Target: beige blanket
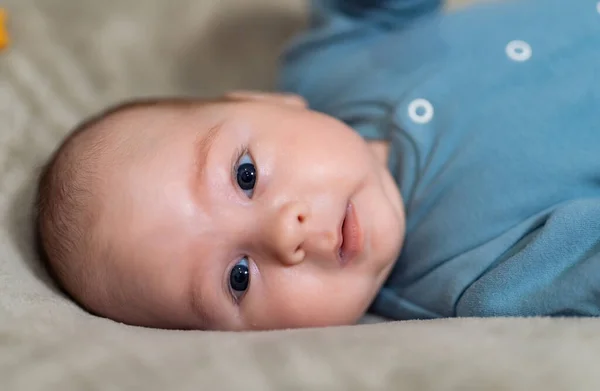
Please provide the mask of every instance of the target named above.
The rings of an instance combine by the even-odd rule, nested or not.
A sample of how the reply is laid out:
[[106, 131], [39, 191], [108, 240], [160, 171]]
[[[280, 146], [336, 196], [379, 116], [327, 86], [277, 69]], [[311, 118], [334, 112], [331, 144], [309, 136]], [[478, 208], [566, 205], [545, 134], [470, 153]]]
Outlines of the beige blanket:
[[288, 38], [303, 27], [306, 3], [302, 0], [1, 0], [9, 13], [13, 44], [0, 57], [0, 390], [151, 390], [338, 390], [388, 389], [417, 390], [600, 390], [600, 322], [592, 320], [507, 319], [388, 323], [339, 328], [239, 334], [153, 330], [129, 327], [88, 315], [59, 294], [39, 264], [31, 248], [30, 211], [33, 179], [39, 166], [63, 136], [80, 118], [118, 99], [134, 95], [173, 94], [212, 95], [231, 88], [271, 89], [276, 70], [277, 54]]

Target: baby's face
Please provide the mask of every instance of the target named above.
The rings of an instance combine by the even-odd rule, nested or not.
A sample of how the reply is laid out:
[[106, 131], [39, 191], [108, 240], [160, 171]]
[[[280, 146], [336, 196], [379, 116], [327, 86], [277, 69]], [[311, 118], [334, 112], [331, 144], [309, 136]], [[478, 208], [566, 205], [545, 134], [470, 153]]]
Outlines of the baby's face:
[[393, 179], [362, 138], [341, 122], [306, 109], [295, 102], [248, 100], [182, 108], [147, 109], [130, 114], [109, 125], [122, 134], [123, 141], [115, 145], [123, 157], [114, 159], [116, 169], [107, 173], [102, 224], [105, 239], [114, 245], [119, 257], [111, 280], [121, 305], [108, 304], [98, 312], [125, 322], [161, 327], [205, 328], [227, 330], [264, 329], [351, 324], [360, 318], [382, 285], [400, 251], [404, 233], [404, 218], [401, 198]]

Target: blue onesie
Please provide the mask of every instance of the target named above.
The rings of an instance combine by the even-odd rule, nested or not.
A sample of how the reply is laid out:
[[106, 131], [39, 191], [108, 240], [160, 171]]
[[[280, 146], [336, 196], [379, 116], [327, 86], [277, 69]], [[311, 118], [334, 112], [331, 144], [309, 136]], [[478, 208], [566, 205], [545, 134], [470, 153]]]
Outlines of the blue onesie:
[[442, 12], [440, 0], [320, 0], [314, 1], [310, 30], [296, 40], [285, 55], [281, 89], [305, 96], [312, 108], [343, 120], [366, 138], [388, 140], [392, 144], [389, 166], [404, 197], [407, 216], [407, 234], [403, 251], [372, 307], [373, 312], [395, 319], [430, 318], [464, 316], [600, 316], [600, 5], [597, 0], [517, 0], [480, 4], [450, 15]]

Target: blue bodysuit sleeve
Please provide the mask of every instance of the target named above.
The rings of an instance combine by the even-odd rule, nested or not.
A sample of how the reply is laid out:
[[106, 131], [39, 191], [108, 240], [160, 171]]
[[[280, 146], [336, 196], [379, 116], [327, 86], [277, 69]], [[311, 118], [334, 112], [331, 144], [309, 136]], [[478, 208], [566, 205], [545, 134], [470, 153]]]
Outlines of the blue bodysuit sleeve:
[[456, 316], [600, 316], [600, 198], [575, 200], [555, 209], [549, 217], [541, 221], [539, 227], [527, 235], [502, 256], [466, 289], [456, 306]]
[[279, 87], [285, 92], [297, 93], [307, 99], [311, 108], [333, 115], [330, 109], [331, 104], [339, 104], [340, 98], [346, 94], [348, 85], [365, 79], [365, 70], [372, 73], [376, 71], [377, 66], [369, 55], [370, 49], [386, 31], [404, 29], [422, 18], [441, 11], [442, 0], [312, 0], [309, 24], [309, 28], [294, 41], [282, 57], [283, 61]]
[[344, 19], [349, 23], [375, 25], [383, 29], [391, 29], [402, 28], [422, 16], [436, 11], [441, 8], [442, 0], [313, 0], [312, 5], [312, 17], [313, 27], [317, 27], [324, 24], [332, 26]]

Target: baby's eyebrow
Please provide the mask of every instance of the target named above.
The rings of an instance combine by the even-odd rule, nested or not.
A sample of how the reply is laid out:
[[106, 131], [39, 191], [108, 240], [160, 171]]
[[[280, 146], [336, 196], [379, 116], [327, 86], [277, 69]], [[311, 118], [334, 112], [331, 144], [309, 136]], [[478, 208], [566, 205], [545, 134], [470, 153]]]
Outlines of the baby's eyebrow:
[[221, 123], [212, 127], [203, 137], [198, 134], [195, 141], [196, 158], [194, 162], [196, 170], [195, 170], [198, 174], [202, 174], [205, 166], [208, 154], [214, 142], [218, 137], [222, 128], [222, 124]]

